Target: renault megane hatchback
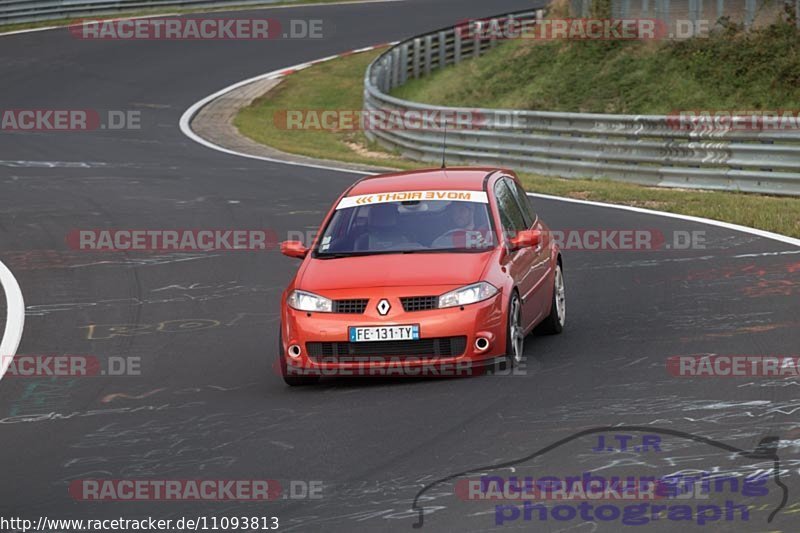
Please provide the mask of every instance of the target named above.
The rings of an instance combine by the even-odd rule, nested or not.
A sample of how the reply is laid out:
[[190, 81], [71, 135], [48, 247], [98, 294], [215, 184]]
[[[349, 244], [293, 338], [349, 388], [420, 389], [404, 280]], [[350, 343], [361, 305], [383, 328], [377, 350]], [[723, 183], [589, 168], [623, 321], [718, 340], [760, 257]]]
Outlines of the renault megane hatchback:
[[535, 212], [515, 173], [502, 169], [462, 168], [405, 172], [365, 178], [355, 183], [334, 203], [310, 249], [298, 241], [281, 242], [282, 254], [304, 260], [282, 297], [278, 363], [284, 380], [290, 385], [314, 384], [321, 376], [371, 375], [463, 375], [463, 370], [500, 365], [507, 369], [522, 361], [524, 337], [536, 327], [548, 333], [560, 333], [565, 323], [565, 294], [560, 251]]

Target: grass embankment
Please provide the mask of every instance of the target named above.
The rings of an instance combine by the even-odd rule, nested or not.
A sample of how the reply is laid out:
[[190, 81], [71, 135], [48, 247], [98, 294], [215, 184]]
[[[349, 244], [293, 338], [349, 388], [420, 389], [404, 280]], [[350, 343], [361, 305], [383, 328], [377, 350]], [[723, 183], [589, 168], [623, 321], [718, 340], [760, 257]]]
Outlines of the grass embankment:
[[[362, 108], [363, 74], [367, 65], [378, 53], [370, 52], [328, 62], [294, 74], [275, 89], [240, 112], [235, 123], [244, 134], [255, 140], [287, 152], [335, 160], [400, 168], [418, 168], [422, 164], [403, 160], [369, 145], [362, 132], [313, 130], [289, 131], [276, 127], [274, 115], [289, 109], [314, 109], [357, 110]], [[721, 220], [793, 236], [800, 237], [800, 199], [768, 197], [748, 194], [720, 192], [688, 191], [647, 187], [605, 180], [570, 180], [524, 174], [522, 178], [529, 191], [654, 209]], [[527, 43], [511, 43], [498, 48], [495, 53], [502, 57]], [[507, 75], [513, 76], [516, 69], [503, 67]], [[436, 83], [431, 83], [425, 90], [436, 91]], [[451, 76], [447, 72], [436, 77], [441, 78]], [[452, 70], [469, 68], [465, 64]], [[472, 83], [461, 79], [460, 84]], [[418, 92], [424, 87], [417, 84]], [[490, 105], [499, 105], [497, 100]], [[541, 72], [533, 77], [543, 76]]]
[[409, 161], [383, 151], [370, 143], [362, 131], [356, 129], [335, 131], [318, 129], [293, 129], [284, 127], [280, 117], [288, 110], [311, 111], [333, 110], [345, 112], [361, 110], [363, 106], [363, 77], [368, 64], [382, 51], [371, 51], [329, 61], [291, 75], [274, 89], [240, 112], [234, 123], [241, 133], [256, 141], [289, 153], [356, 163], [403, 169], [420, 168], [423, 164]]
[[541, 41], [521, 39], [505, 43], [489, 51], [485, 56], [439, 71], [423, 79], [413, 81], [397, 89], [392, 95], [420, 102], [457, 106], [559, 111], [635, 114], [666, 114], [678, 110], [753, 110], [800, 109], [800, 34], [791, 24], [781, 23], [752, 32], [738, 32], [733, 29], [716, 32], [707, 38], [699, 38], [676, 42], [594, 41]]

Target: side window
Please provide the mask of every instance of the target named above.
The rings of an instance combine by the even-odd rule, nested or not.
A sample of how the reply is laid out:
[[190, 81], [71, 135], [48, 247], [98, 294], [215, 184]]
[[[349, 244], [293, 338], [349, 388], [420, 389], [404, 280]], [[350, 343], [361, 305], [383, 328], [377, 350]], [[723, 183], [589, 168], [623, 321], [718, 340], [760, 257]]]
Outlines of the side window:
[[521, 208], [526, 222], [527, 228], [530, 228], [536, 220], [536, 215], [531, 205], [530, 198], [516, 181], [510, 179], [505, 180], [511, 188]]
[[500, 180], [495, 184], [494, 191], [497, 202], [504, 233], [508, 236], [516, 235], [517, 232], [528, 228], [524, 216], [514, 195], [506, 183], [506, 180]]

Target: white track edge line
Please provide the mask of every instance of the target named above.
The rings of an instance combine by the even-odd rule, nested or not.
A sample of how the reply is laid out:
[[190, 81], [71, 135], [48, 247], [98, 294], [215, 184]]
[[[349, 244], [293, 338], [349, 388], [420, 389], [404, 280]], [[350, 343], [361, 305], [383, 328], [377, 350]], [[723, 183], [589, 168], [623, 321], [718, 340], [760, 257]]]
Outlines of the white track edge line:
[[[77, 23], [50, 26], [44, 27], [23, 29], [0, 33], [0, 37], [45, 31], [68, 28], [79, 26], [84, 26], [94, 22], [99, 19], [86, 20], [86, 19], [77, 19], [87, 21], [80, 24]], [[126, 20], [134, 20], [164, 17], [171, 17], [180, 16], [180, 13], [165, 13], [161, 14], [146, 15], [107, 19], [102, 19], [104, 22], [114, 22]]]
[[759, 229], [706, 218], [654, 210], [632, 206], [614, 204], [542, 194], [538, 193], [528, 193], [529, 196], [552, 200], [575, 203], [593, 206], [611, 208], [629, 211], [644, 214], [678, 219], [687, 221], [716, 226], [731, 230], [752, 234], [761, 237], [786, 243], [791, 245], [800, 247], [800, 239]]
[[[231, 155], [281, 164], [363, 175], [377, 175], [377, 173], [354, 170], [341, 167], [289, 161], [243, 153], [228, 149], [213, 143], [199, 136], [191, 129], [190, 124], [192, 119], [196, 113], [211, 101], [229, 92], [248, 84], [266, 79], [283, 77], [282, 73], [298, 70], [356, 52], [351, 51], [290, 67], [286, 67], [239, 82], [222, 89], [198, 101], [185, 111], [180, 120], [180, 129], [187, 137], [208, 148]], [[763, 230], [706, 218], [654, 210], [630, 206], [569, 198], [536, 193], [528, 193], [530, 196], [553, 200], [629, 211], [647, 215], [678, 219], [693, 222], [720, 227], [731, 230], [746, 233], [800, 247], [800, 239]], [[358, 49], [359, 52], [367, 51], [395, 43], [386, 43]]]
[[25, 317], [25, 306], [23, 296], [17, 281], [10, 270], [0, 261], [0, 283], [4, 292], [7, 305], [5, 329], [0, 344], [0, 378], [1, 380], [10, 364], [19, 346], [23, 332]]

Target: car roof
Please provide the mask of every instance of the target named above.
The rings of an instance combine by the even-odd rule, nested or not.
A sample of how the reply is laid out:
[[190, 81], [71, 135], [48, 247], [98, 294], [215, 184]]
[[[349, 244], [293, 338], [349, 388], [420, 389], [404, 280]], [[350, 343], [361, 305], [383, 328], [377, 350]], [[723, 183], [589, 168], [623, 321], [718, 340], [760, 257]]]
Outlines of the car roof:
[[459, 190], [480, 191], [484, 190], [484, 181], [487, 175], [500, 169], [488, 167], [465, 167], [457, 168], [416, 170], [368, 177], [358, 182], [347, 192], [347, 196], [353, 196], [391, 192], [396, 192], [426, 190]]

